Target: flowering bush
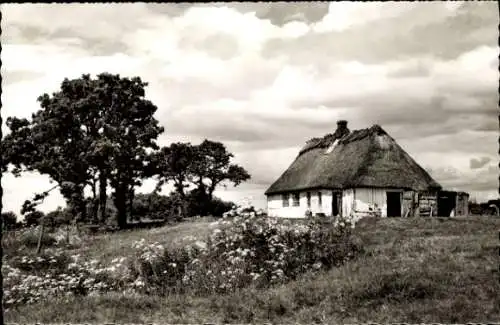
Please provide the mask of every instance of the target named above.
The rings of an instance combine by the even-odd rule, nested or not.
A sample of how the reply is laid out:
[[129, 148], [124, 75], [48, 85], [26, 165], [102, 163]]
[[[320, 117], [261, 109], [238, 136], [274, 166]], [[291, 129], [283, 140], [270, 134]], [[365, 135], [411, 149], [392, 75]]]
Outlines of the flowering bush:
[[169, 251], [155, 243], [147, 245], [143, 239], [134, 245], [138, 250], [135, 273], [145, 279], [148, 290], [184, 291], [188, 290], [200, 294], [217, 292], [222, 293], [250, 285], [264, 287], [296, 278], [301, 274], [333, 267], [355, 256], [360, 248], [352, 242], [351, 231], [353, 224], [350, 220], [344, 219], [329, 224], [309, 219], [302, 224], [270, 218], [260, 218], [252, 214], [243, 217], [238, 216], [230, 220], [223, 220], [213, 224], [217, 225], [206, 242], [197, 242], [175, 251]]
[[16, 256], [10, 259], [10, 265], [22, 271], [28, 272], [36, 274], [43, 274], [47, 272], [54, 273], [54, 272], [63, 271], [66, 269], [70, 261], [70, 257], [60, 251], [50, 252], [52, 251], [47, 251], [39, 256], [35, 256], [33, 257], [24, 255], [22, 256]]
[[147, 293], [155, 292], [156, 293], [164, 293], [169, 289], [174, 290], [179, 286], [186, 269], [186, 265], [194, 258], [193, 253], [186, 247], [182, 249], [173, 250], [169, 250], [157, 243], [148, 244], [144, 239], [132, 244], [136, 252], [129, 263], [129, 269], [132, 276], [136, 279], [137, 283], [133, 287], [138, 290]]
[[264, 216], [267, 214], [261, 209], [257, 209], [252, 205], [251, 205], [250, 201], [246, 201], [245, 203], [239, 206], [235, 206], [230, 210], [222, 214], [224, 218], [241, 216], [239, 217], [247, 217]]
[[76, 245], [74, 246], [81, 244], [83, 241], [81, 231], [77, 231], [74, 226], [69, 228], [69, 229], [65, 227], [61, 227], [57, 228], [53, 235], [55, 239], [57, 245], [62, 245], [64, 244], [69, 245]]
[[134, 280], [131, 276], [124, 257], [113, 259], [108, 266], [104, 266], [97, 260], [84, 261], [79, 255], [68, 256], [60, 251], [54, 251], [49, 254], [35, 257], [21, 256], [11, 260], [9, 264], [3, 263], [2, 270], [4, 278], [4, 307], [8, 308], [13, 305], [24, 303], [32, 303], [49, 296], [66, 295], [95, 295], [102, 292], [124, 290], [134, 287]]
[[210, 293], [224, 293], [247, 286], [264, 287], [294, 279], [306, 272], [315, 272], [338, 265], [355, 256], [361, 248], [353, 243], [351, 233], [354, 222], [348, 219], [341, 219], [328, 223], [313, 219], [296, 222], [260, 217], [252, 213], [212, 223], [213, 230], [210, 236], [203, 241], [190, 238], [190, 243], [179, 248], [169, 249], [158, 243], [149, 243], [144, 239], [133, 243], [129, 257], [117, 257], [109, 263], [93, 260], [85, 260], [79, 255], [69, 256], [60, 249], [50, 249], [39, 257], [16, 256], [3, 265], [4, 283], [4, 304], [6, 308], [18, 304], [35, 302], [47, 296], [64, 295], [97, 295], [103, 292], [114, 291], [133, 293], [150, 293], [159, 294], [188, 292], [199, 295]]
[[[300, 225], [290, 221], [271, 218], [262, 218], [250, 217], [244, 218], [236, 217], [229, 226], [214, 232], [210, 239], [213, 249], [213, 255], [225, 257], [229, 267], [244, 268], [242, 274], [251, 275], [252, 282], [262, 286], [294, 279], [300, 274], [340, 264], [354, 255], [358, 248], [352, 243], [350, 233], [350, 224], [346, 222], [335, 225], [321, 223], [314, 220], [309, 220]], [[233, 282], [228, 279], [228, 286]]]

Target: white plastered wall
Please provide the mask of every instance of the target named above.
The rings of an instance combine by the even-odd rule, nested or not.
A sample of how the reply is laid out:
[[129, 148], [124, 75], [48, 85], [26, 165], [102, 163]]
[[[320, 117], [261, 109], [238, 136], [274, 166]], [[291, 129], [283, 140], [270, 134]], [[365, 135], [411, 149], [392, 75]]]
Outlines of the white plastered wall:
[[[356, 212], [361, 213], [366, 213], [370, 211], [369, 208], [375, 209], [375, 204], [381, 211], [381, 217], [387, 217], [387, 192], [397, 192], [402, 194], [403, 191], [403, 190], [394, 189], [376, 188], [356, 188], [354, 191], [354, 204]], [[401, 203], [401, 215], [403, 215], [403, 207], [402, 196], [400, 197]]]
[[[323, 213], [326, 215], [330, 215], [332, 211], [332, 190], [310, 190], [306, 191], [299, 192], [300, 201], [300, 206], [293, 206], [293, 194], [289, 193], [289, 202], [288, 206], [283, 206], [282, 194], [275, 194], [267, 196], [267, 205], [268, 215], [273, 217], [292, 218], [304, 218], [308, 209], [314, 214], [319, 213]], [[311, 192], [311, 204], [308, 208], [307, 201], [307, 192]], [[319, 192], [321, 192], [321, 206], [319, 200]]]

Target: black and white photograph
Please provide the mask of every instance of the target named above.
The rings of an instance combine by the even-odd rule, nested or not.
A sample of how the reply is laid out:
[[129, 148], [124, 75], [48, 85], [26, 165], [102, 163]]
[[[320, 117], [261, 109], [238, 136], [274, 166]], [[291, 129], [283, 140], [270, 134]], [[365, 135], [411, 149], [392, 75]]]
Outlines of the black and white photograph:
[[233, 324], [487, 323], [500, 322], [499, 240], [500, 222], [499, 5], [497, 1], [460, 1], [298, 2], [88, 3], [1, 3], [1, 161], [2, 323], [118, 324]]

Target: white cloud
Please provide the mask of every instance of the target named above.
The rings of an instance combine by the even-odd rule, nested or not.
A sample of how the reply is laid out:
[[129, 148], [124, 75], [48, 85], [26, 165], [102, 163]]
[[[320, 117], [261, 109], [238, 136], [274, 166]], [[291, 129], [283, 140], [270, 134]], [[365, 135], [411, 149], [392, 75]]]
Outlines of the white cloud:
[[[55, 185], [49, 183], [49, 177], [35, 173], [26, 173], [21, 177], [17, 178], [8, 173], [2, 175], [2, 181], [3, 195], [2, 199], [3, 207], [2, 211], [14, 211], [19, 217], [21, 208], [25, 200], [32, 200], [34, 193], [40, 193], [48, 190]], [[62, 196], [57, 189], [50, 193], [50, 195], [44, 199], [43, 203], [37, 208], [44, 212], [48, 212], [53, 210], [60, 206], [65, 206], [64, 201]]]
[[498, 68], [491, 67], [491, 62], [498, 59], [498, 46], [481, 46], [462, 54], [457, 59], [445, 62], [440, 62], [436, 64], [434, 69], [437, 78], [439, 78], [436, 86], [439, 91], [444, 90], [453, 91], [457, 93], [470, 93], [476, 91], [490, 90], [498, 81]]
[[73, 37], [79, 38], [83, 37], [109, 39], [118, 39], [144, 22], [144, 16], [149, 14], [145, 4], [137, 3], [107, 4], [72, 3], [63, 5], [45, 4], [2, 4], [2, 11], [7, 19], [3, 20], [3, 30], [8, 38], [13, 37], [13, 42], [25, 41], [25, 37], [20, 37], [19, 32], [20, 28], [29, 29], [38, 35], [55, 36], [62, 34]]
[[[21, 70], [27, 70], [37, 72], [42, 72], [46, 73], [48, 67], [60, 67], [61, 63], [73, 60], [76, 57], [71, 53], [65, 52], [63, 47], [51, 45], [45, 45], [11, 44], [6, 43], [2, 47], [2, 70], [12, 71]], [[43, 57], [43, 61], [39, 59]]]
[[368, 24], [373, 21], [397, 16], [416, 7], [416, 3], [411, 3], [405, 2], [401, 3], [379, 3], [334, 2], [329, 3], [329, 12], [321, 21], [315, 24], [314, 29], [317, 32], [338, 31], [342, 31], [356, 25], [363, 25]]
[[282, 37], [291, 38], [296, 38], [302, 36], [303, 36], [309, 32], [310, 32], [311, 28], [306, 23], [298, 21], [291, 21], [283, 26], [282, 33]]

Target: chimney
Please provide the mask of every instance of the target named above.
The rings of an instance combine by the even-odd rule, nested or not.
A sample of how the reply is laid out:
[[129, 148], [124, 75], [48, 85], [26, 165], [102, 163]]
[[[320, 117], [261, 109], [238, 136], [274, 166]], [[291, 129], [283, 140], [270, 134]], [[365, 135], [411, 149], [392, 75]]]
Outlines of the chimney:
[[347, 127], [347, 123], [349, 123], [345, 120], [338, 120], [337, 123], [338, 129], [346, 129]]
[[335, 132], [335, 135], [337, 139], [339, 139], [346, 135], [350, 133], [350, 131], [347, 127], [347, 123], [349, 123], [345, 120], [338, 120], [337, 123], [337, 128]]

